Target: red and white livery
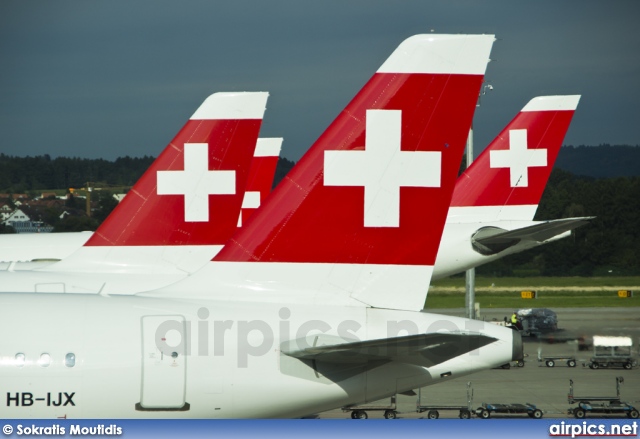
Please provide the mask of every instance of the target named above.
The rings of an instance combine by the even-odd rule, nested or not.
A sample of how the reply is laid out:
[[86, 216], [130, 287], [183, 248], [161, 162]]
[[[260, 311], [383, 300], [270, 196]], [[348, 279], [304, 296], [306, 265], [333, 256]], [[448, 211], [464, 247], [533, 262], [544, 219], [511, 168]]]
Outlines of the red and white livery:
[[[492, 37], [436, 37], [425, 35], [407, 39], [382, 66], [276, 188], [265, 203], [203, 271], [192, 277], [186, 291], [196, 296], [200, 277], [208, 276], [229, 284], [245, 281], [251, 285], [259, 285], [265, 297], [275, 297], [283, 292], [300, 291], [296, 296], [307, 300], [420, 311], [423, 307], [459, 165], [490, 50]], [[438, 49], [460, 56], [445, 61], [429, 51], [431, 40], [437, 41]], [[422, 46], [427, 47], [423, 55], [412, 57]]]
[[262, 203], [272, 190], [278, 160], [283, 140], [282, 138], [260, 138], [257, 143], [254, 155], [249, 171], [249, 176], [245, 192], [243, 199], [242, 206], [237, 226], [242, 227], [243, 222], [245, 222]]
[[565, 96], [545, 96], [532, 99], [489, 145], [459, 178], [456, 183], [434, 272], [434, 278], [445, 277], [517, 252], [567, 236], [570, 230], [586, 223], [590, 218], [575, 218], [546, 221], [533, 221], [538, 206], [568, 128], [581, 96], [569, 95]]
[[57, 263], [32, 271], [16, 271], [0, 272], [2, 291], [129, 294], [173, 283], [196, 271], [216, 254], [236, 229], [245, 190], [268, 94], [243, 92], [239, 93], [216, 93], [207, 98], [190, 119], [93, 235], [75, 252]]
[[[85, 244], [94, 233], [87, 231], [85, 232], [73, 232], [9, 235], [0, 235], [0, 269], [20, 270], [41, 268], [54, 263], [69, 256]], [[249, 171], [248, 179], [242, 203], [242, 208], [238, 222], [238, 227], [242, 226], [242, 218], [247, 219], [271, 191], [283, 138], [259, 138], [256, 147]], [[124, 219], [118, 220], [112, 217], [113, 221], [124, 221]]]
[[[376, 400], [400, 392], [494, 367], [522, 357], [522, 340], [516, 331], [483, 322], [420, 312], [438, 246], [493, 36], [443, 35], [416, 35], [402, 43], [270, 196], [215, 258], [193, 276], [161, 290], [129, 296], [13, 294], [0, 294], [0, 333], [14, 333], [0, 345], [0, 381], [7, 396], [2, 412], [4, 418], [177, 418], [298, 417], [354, 403]], [[388, 133], [371, 126], [375, 121], [390, 129]], [[418, 176], [418, 166], [429, 172], [429, 177]]]

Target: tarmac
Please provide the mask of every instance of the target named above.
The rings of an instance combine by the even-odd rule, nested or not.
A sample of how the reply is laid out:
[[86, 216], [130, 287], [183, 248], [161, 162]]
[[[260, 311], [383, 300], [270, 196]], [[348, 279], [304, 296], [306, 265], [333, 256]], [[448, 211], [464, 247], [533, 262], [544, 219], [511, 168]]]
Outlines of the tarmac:
[[[566, 412], [577, 405], [568, 403], [569, 379], [574, 381], [574, 395], [603, 396], [616, 396], [616, 377], [621, 376], [624, 380], [620, 387], [621, 400], [640, 410], [640, 368], [637, 366], [630, 370], [619, 368], [602, 368], [595, 370], [583, 366], [593, 354], [592, 350], [579, 350], [576, 338], [581, 336], [606, 335], [620, 335], [631, 336], [633, 340], [633, 355], [638, 360], [640, 340], [640, 308], [608, 308], [562, 308], [554, 309], [558, 317], [558, 330], [546, 337], [524, 337], [525, 365], [521, 367], [487, 370], [441, 383], [421, 389], [421, 405], [442, 405], [467, 406], [467, 382], [471, 383], [473, 391], [472, 409], [476, 409], [484, 403], [496, 404], [529, 403], [542, 410], [544, 418], [574, 418]], [[427, 412], [420, 413], [416, 411], [417, 396], [397, 395], [397, 419], [427, 419]], [[482, 309], [480, 319], [487, 321], [502, 321], [505, 316], [510, 316], [514, 309]], [[576, 367], [568, 367], [566, 361], [556, 361], [555, 367], [547, 367], [544, 362], [538, 362], [538, 351], [541, 356], [559, 356], [574, 357], [577, 363]], [[350, 418], [350, 413], [337, 409], [318, 414], [318, 418]], [[437, 309], [434, 313], [456, 316], [464, 316], [464, 309]], [[439, 412], [439, 418], [458, 418], [459, 410], [448, 410]], [[491, 414], [491, 418], [516, 418], [531, 419], [526, 415], [507, 415]], [[368, 411], [369, 419], [383, 418], [384, 411]], [[620, 416], [587, 414], [587, 418], [620, 418]], [[377, 404], [389, 404], [387, 400]]]

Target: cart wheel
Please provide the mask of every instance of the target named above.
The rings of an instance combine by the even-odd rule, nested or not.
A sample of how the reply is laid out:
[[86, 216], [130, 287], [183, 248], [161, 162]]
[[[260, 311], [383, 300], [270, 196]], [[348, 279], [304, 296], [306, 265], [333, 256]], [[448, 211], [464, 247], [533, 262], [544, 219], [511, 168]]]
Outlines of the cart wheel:
[[368, 414], [363, 410], [356, 410], [355, 412], [354, 410], [355, 415], [355, 419], [368, 419]]
[[634, 409], [629, 412], [628, 416], [633, 419], [637, 419], [639, 416], [639, 411]]
[[510, 367], [510, 363], [507, 363], [503, 365], [500, 367], [503, 369], [510, 369], [511, 365]]
[[518, 360], [517, 365], [519, 367], [524, 367], [525, 365], [524, 361], [522, 360]]
[[439, 417], [439, 412], [436, 410], [430, 410], [427, 415], [427, 418], [430, 419], [438, 419]]
[[597, 369], [599, 368], [599, 364], [594, 362], [595, 363], [592, 363], [590, 367], [593, 369]]
[[357, 411], [351, 411], [351, 415], [350, 413], [351, 419], [357, 419]]
[[385, 420], [386, 419], [396, 419], [397, 416], [397, 412], [393, 410], [386, 410], [384, 413]]
[[546, 362], [546, 366], [549, 367], [554, 367], [555, 365], [554, 361], [552, 360], [547, 360]]
[[576, 361], [574, 360], [569, 360], [567, 363], [568, 367], [575, 367], [576, 365]]
[[579, 408], [578, 408], [574, 410], [574, 414], [575, 418], [580, 419], [581, 419], [585, 418], [586, 414], [586, 413], [583, 409]]
[[489, 419], [490, 417], [490, 412], [488, 410], [484, 409], [480, 412], [480, 417], [483, 419]]
[[460, 419], [470, 419], [471, 417], [471, 412], [468, 410], [461, 410], [459, 416]]
[[630, 363], [625, 363], [623, 367], [628, 370], [632, 369], [632, 364]]
[[532, 417], [536, 419], [541, 419], [543, 415], [542, 411], [539, 409], [533, 410]]

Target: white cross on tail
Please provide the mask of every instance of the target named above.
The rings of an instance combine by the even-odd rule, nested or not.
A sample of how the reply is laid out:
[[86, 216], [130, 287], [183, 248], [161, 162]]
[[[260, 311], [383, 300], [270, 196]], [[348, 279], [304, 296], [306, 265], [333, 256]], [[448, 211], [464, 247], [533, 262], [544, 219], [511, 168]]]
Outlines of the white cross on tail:
[[365, 150], [324, 151], [324, 186], [364, 186], [364, 227], [399, 227], [400, 219], [400, 187], [441, 187], [441, 151], [401, 151], [401, 110], [366, 110]]
[[184, 195], [185, 215], [185, 222], [209, 222], [209, 195], [216, 194], [235, 194], [235, 171], [231, 170], [221, 171], [213, 171], [208, 169], [208, 145], [204, 143], [184, 143], [184, 171], [157, 171], [157, 195]]
[[490, 168], [510, 168], [510, 187], [528, 187], [528, 167], [534, 167], [547, 166], [547, 149], [527, 149], [527, 129], [521, 130], [509, 130], [509, 150], [502, 150], [490, 151]]

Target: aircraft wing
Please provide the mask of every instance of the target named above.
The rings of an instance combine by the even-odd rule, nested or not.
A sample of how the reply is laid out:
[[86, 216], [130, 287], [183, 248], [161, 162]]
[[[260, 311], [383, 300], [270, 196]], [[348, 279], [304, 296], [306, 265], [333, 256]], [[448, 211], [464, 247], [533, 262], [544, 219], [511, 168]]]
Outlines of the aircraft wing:
[[352, 364], [372, 362], [378, 362], [385, 363], [394, 361], [418, 366], [429, 367], [446, 361], [496, 341], [493, 337], [479, 334], [453, 333], [431, 333], [380, 339], [309, 347], [300, 349], [283, 349], [284, 354], [303, 360], [337, 364]]
[[521, 241], [525, 240], [538, 242], [542, 242], [583, 225], [595, 217], [580, 217], [576, 218], [571, 218], [546, 221], [539, 224], [510, 231], [503, 231], [483, 237], [478, 235], [474, 236], [474, 242], [489, 247], [517, 240]]

